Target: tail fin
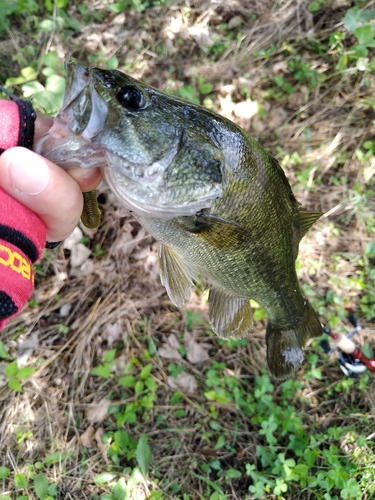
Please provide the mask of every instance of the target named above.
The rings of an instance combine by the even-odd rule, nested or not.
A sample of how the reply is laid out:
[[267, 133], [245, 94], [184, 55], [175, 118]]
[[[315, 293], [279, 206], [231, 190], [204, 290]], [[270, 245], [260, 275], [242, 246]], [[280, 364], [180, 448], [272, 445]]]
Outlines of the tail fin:
[[302, 349], [310, 338], [319, 336], [323, 333], [321, 324], [315, 311], [307, 301], [306, 303], [303, 314], [297, 323], [287, 330], [278, 328], [275, 324], [268, 323], [266, 332], [267, 352], [267, 360], [269, 369], [272, 375], [276, 379], [283, 380], [293, 376], [302, 363], [304, 358]]

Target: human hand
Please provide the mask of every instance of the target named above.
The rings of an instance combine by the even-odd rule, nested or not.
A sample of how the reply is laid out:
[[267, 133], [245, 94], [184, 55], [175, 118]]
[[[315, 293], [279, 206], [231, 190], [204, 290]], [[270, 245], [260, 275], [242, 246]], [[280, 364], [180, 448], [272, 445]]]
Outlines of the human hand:
[[[102, 177], [99, 169], [86, 170], [80, 169], [73, 169], [68, 173], [55, 164], [26, 148], [10, 146], [0, 155], [0, 331], [11, 318], [19, 313], [31, 295], [33, 288], [33, 273], [32, 266], [40, 257], [47, 238], [48, 242], [57, 242], [67, 237], [74, 229], [82, 213], [83, 201], [82, 191], [92, 191], [99, 183]], [[38, 117], [35, 123], [34, 141], [46, 133], [52, 124], [52, 120], [45, 117]], [[5, 127], [4, 144], [7, 144], [7, 137], [14, 132], [7, 122]], [[10, 144], [17, 144], [17, 137], [11, 137]], [[4, 115], [3, 122], [8, 118]]]
[[[47, 232], [47, 241], [54, 242], [62, 240], [71, 234], [81, 216], [83, 204], [82, 191], [90, 191], [96, 188], [101, 179], [101, 174], [99, 169], [86, 170], [77, 168], [65, 171], [52, 162], [25, 148], [17, 147], [6, 150], [0, 157], [0, 187], [10, 195], [39, 216], [46, 226]], [[44, 116], [38, 116], [35, 123], [35, 132], [34, 141], [46, 133], [52, 124], [52, 119]]]

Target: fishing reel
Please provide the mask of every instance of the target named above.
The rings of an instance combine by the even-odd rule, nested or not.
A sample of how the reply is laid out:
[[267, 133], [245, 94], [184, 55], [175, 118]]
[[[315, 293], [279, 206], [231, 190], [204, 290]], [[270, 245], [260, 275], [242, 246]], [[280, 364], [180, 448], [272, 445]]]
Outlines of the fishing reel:
[[329, 335], [334, 345], [332, 348], [328, 340], [322, 340], [320, 344], [323, 349], [327, 354], [329, 356], [338, 349], [339, 352], [338, 364], [345, 375], [349, 377], [356, 378], [363, 374], [367, 369], [375, 372], [375, 357], [370, 359], [366, 357], [358, 346], [351, 340], [354, 335], [361, 330], [361, 327], [353, 314], [349, 314], [348, 319], [355, 329], [352, 330], [345, 335], [332, 332], [330, 328], [324, 328], [325, 333]]

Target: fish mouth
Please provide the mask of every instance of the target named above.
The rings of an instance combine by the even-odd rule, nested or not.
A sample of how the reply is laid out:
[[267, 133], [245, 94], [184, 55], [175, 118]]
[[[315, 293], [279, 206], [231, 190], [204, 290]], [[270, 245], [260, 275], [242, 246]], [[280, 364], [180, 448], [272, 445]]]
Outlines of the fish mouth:
[[77, 167], [86, 169], [98, 167], [102, 167], [106, 162], [106, 153], [104, 148], [96, 145], [93, 141], [103, 128], [108, 117], [108, 105], [99, 95], [95, 89], [89, 69], [71, 62], [65, 62], [66, 74], [66, 90], [64, 95], [62, 107], [55, 119], [53, 125], [50, 130], [33, 145], [34, 151], [44, 156], [65, 169], [77, 168]]
[[66, 77], [66, 89], [63, 100], [62, 109], [66, 108], [81, 94], [84, 89], [88, 84], [89, 79], [90, 75], [90, 70], [85, 67], [77, 65], [72, 62], [68, 61], [65, 63]]

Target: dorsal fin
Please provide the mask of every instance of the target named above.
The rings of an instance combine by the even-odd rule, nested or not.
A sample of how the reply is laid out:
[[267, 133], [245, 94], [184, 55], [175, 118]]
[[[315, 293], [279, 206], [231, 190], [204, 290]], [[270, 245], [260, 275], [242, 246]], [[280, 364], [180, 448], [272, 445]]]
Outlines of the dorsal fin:
[[165, 287], [170, 299], [176, 307], [180, 307], [189, 299], [191, 292], [191, 288], [193, 284], [186, 265], [176, 251], [162, 244], [159, 244], [158, 251], [158, 260], [161, 282]]
[[323, 215], [320, 211], [311, 211], [302, 206], [301, 206], [297, 209], [299, 210], [300, 222], [300, 239], [304, 238], [303, 237], [314, 223]]
[[235, 338], [242, 338], [252, 331], [253, 327], [253, 317], [249, 299], [245, 299], [240, 297], [234, 297], [218, 289], [212, 288], [209, 291], [208, 305], [209, 303], [209, 317], [213, 330], [219, 337], [224, 339]]

